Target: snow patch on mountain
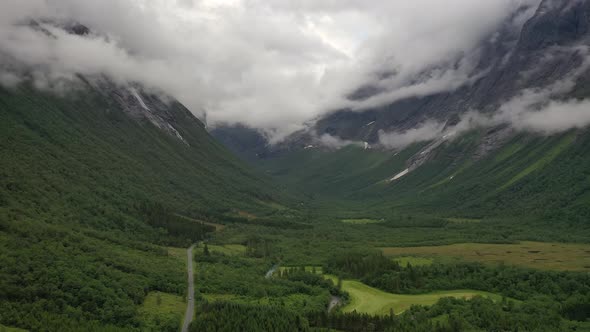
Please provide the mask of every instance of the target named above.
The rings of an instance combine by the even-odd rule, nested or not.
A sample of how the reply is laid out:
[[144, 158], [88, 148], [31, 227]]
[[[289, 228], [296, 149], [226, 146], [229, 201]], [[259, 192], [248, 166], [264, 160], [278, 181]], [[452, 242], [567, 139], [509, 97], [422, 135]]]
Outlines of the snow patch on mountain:
[[392, 182], [397, 180], [410, 173], [410, 169], [405, 169], [405, 170], [399, 173], [390, 179], [389, 182]]

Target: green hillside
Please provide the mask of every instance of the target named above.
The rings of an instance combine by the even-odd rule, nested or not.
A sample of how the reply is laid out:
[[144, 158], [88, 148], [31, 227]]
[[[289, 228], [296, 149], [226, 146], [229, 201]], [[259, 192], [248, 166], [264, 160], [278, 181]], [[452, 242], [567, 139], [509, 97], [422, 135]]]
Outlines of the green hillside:
[[425, 145], [414, 145], [398, 153], [387, 151], [365, 150], [352, 146], [337, 151], [305, 150], [284, 154], [278, 157], [261, 160], [258, 164], [262, 169], [284, 183], [288, 184], [307, 194], [311, 203], [327, 210], [334, 205], [369, 216], [385, 217], [393, 211], [416, 214], [428, 214], [446, 218], [523, 217], [540, 221], [557, 220], [582, 226], [590, 215], [590, 156], [585, 152], [590, 143], [590, 133], [586, 131], [574, 131], [548, 137], [529, 134], [520, 134], [482, 158], [475, 158], [474, 154], [482, 138], [481, 132], [473, 132], [443, 144], [433, 151], [424, 164], [396, 181], [387, 181], [407, 168], [407, 162]]
[[[171, 103], [166, 115], [188, 144], [157, 128], [146, 120], [131, 119], [113, 100], [91, 90], [62, 97], [22, 87], [17, 90], [0, 90], [0, 324], [24, 328], [34, 331], [81, 331], [132, 329], [148, 330], [137, 311], [149, 292], [159, 291], [183, 296], [186, 289], [184, 260], [171, 259], [163, 245], [184, 246], [205, 236], [211, 227], [182, 219], [175, 214], [216, 221], [220, 216], [242, 209], [261, 215], [274, 212], [273, 207], [284, 200], [284, 195], [273, 189], [266, 180], [242, 164], [209, 136], [200, 122], [178, 103]], [[162, 325], [153, 330], [169, 330], [170, 326]], [[177, 328], [179, 322], [174, 322], [172, 330]]]

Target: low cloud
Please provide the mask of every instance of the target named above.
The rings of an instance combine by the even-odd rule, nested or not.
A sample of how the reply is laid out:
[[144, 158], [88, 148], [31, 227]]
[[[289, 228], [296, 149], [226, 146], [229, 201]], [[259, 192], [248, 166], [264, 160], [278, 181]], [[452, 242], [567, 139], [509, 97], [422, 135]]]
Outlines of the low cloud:
[[327, 134], [323, 134], [317, 139], [318, 143], [317, 144], [323, 147], [334, 149], [340, 149], [344, 147], [354, 145], [362, 147], [366, 143], [356, 141], [346, 140]]
[[[473, 70], [478, 58], [476, 46], [516, 9], [523, 5], [536, 6], [540, 0], [511, 0], [477, 1], [467, 0], [359, 1], [306, 0], [302, 1], [222, 0], [143, 0], [131, 1], [109, 0], [3, 0], [0, 5], [0, 85], [13, 86], [24, 78], [34, 79], [40, 88], [65, 89], [66, 81], [75, 79], [75, 74], [106, 75], [119, 84], [140, 83], [149, 88], [160, 90], [178, 99], [199, 116], [205, 109], [211, 123], [240, 123], [263, 130], [273, 142], [304, 127], [305, 122], [342, 107], [360, 110], [389, 103], [397, 99], [451, 90], [468, 83], [479, 74]], [[97, 34], [82, 37], [70, 35], [50, 24], [43, 25], [50, 35], [26, 25], [32, 18], [41, 22], [81, 22]], [[346, 97], [358, 87], [372, 83], [383, 73], [395, 73], [390, 78], [377, 80], [381, 93], [363, 101], [351, 102]], [[27, 66], [25, 78], [21, 66]]]
[[414, 129], [399, 133], [395, 132], [390, 133], [380, 132], [379, 136], [380, 144], [387, 148], [402, 149], [414, 143], [437, 140], [450, 140], [468, 131], [479, 128], [507, 125], [518, 131], [525, 131], [543, 135], [550, 135], [573, 129], [580, 129], [590, 126], [590, 99], [580, 100], [575, 99], [557, 100], [549, 99], [552, 94], [563, 89], [569, 83], [561, 81], [546, 89], [536, 90], [527, 90], [502, 105], [498, 111], [491, 114], [486, 114], [474, 111], [465, 113], [457, 124], [453, 126], [447, 126], [443, 123], [430, 121]]
[[429, 141], [442, 137], [445, 124], [432, 121], [428, 121], [415, 128], [399, 132], [391, 132], [379, 131], [379, 140], [380, 144], [387, 148], [396, 149], [402, 149], [412, 144], [420, 142]]
[[7, 72], [0, 72], [0, 85], [9, 88], [13, 88], [15, 87], [22, 82], [22, 79], [17, 75], [13, 73]]
[[[428, 120], [417, 127], [403, 132], [379, 132], [379, 143], [386, 148], [402, 149], [414, 143], [436, 140], [446, 140], [451, 139], [467, 131], [483, 127], [492, 127], [502, 125], [507, 125], [518, 131], [525, 131], [543, 135], [549, 135], [577, 128], [585, 128], [590, 126], [590, 99], [580, 100], [565, 97], [573, 91], [579, 78], [587, 74], [590, 69], [590, 47], [584, 46], [575, 46], [577, 47], [553, 49], [553, 53], [578, 54], [583, 61], [564, 78], [542, 88], [525, 89], [512, 98], [501, 105], [496, 111], [489, 113], [484, 113], [474, 110], [464, 113], [457, 124], [450, 126], [434, 120]], [[540, 59], [542, 64], [547, 59]]]

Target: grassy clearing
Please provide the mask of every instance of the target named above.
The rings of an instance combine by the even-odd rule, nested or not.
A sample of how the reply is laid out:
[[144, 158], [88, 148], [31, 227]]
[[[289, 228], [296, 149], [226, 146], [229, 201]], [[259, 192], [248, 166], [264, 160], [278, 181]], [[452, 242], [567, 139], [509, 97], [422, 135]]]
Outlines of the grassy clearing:
[[300, 310], [301, 308], [317, 310], [321, 311], [325, 309], [325, 301], [327, 294], [312, 296], [295, 292], [294, 294], [290, 294], [279, 297], [266, 297], [258, 298], [260, 297], [243, 296], [231, 294], [203, 294], [203, 298], [211, 303], [218, 302], [229, 302], [241, 304], [270, 305], [273, 306], [282, 306], [296, 310]]
[[396, 261], [402, 266], [407, 267], [409, 263], [413, 266], [425, 266], [430, 265], [433, 263], [433, 259], [428, 258], [424, 257], [408, 256], [404, 256], [400, 257], [396, 257], [392, 259]]
[[[417, 295], [405, 295], [388, 293], [364, 284], [358, 281], [348, 280], [342, 280], [342, 289], [350, 294], [350, 302], [341, 310], [345, 312], [355, 312], [379, 315], [388, 315], [392, 309], [395, 314], [400, 314], [414, 305], [418, 305], [429, 306], [434, 304], [440, 299], [446, 297], [464, 298], [469, 299], [478, 296], [488, 297], [495, 301], [501, 301], [501, 296], [493, 293], [471, 290], [463, 290], [441, 291]], [[336, 282], [338, 282], [336, 276], [326, 276]]]
[[[315, 273], [318, 274], [323, 274], [323, 267], [321, 266], [305, 266], [305, 271], [308, 272], [313, 272], [315, 268]], [[280, 272], [281, 271], [288, 270], [286, 269], [300, 268], [299, 266], [283, 266], [279, 267]]]
[[481, 219], [463, 218], [445, 218], [445, 220], [451, 223], [457, 224], [474, 223], [480, 223], [481, 221]]
[[553, 270], [584, 271], [590, 271], [590, 244], [575, 244], [532, 242], [522, 242], [518, 244], [484, 244], [470, 243], [425, 247], [394, 247], [382, 248], [385, 255], [390, 256], [416, 255], [426, 257], [454, 257], [462, 260], [496, 264], [502, 263], [540, 269]]
[[253, 214], [246, 211], [241, 211], [241, 210], [236, 212], [237, 214], [237, 216], [250, 220], [254, 220], [258, 218], [257, 216]]
[[150, 292], [141, 306], [138, 311], [139, 319], [147, 324], [147, 326], [158, 326], [163, 322], [169, 322], [166, 324], [175, 324], [180, 326], [186, 308], [186, 304], [182, 296], [160, 292]]
[[230, 256], [243, 256], [246, 252], [247, 249], [246, 246], [239, 244], [234, 244], [216, 245], [208, 244], [208, 249], [213, 253], [218, 253]]
[[26, 332], [29, 330], [24, 330], [24, 329], [8, 327], [0, 324], [0, 332]]
[[384, 222], [383, 220], [369, 219], [342, 219], [341, 222], [349, 224], [365, 225], [366, 224], [375, 224]]

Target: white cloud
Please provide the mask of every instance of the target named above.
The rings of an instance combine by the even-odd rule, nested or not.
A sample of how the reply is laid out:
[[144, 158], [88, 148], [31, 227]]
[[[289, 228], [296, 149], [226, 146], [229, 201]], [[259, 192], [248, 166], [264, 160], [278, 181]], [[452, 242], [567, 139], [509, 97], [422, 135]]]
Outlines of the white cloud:
[[353, 145], [360, 146], [364, 146], [364, 142], [357, 142], [348, 140], [344, 140], [334, 136], [328, 134], [324, 134], [322, 135], [316, 139], [318, 144], [321, 146], [330, 148], [335, 149], [340, 149], [347, 146]]
[[544, 88], [528, 89], [521, 92], [516, 96], [502, 104], [496, 112], [490, 113], [483, 113], [476, 111], [471, 111], [462, 115], [460, 121], [452, 126], [446, 126], [446, 124], [430, 120], [415, 128], [402, 132], [379, 132], [380, 144], [388, 148], [401, 149], [417, 142], [451, 139], [467, 131], [482, 127], [492, 127], [502, 125], [507, 125], [518, 131], [526, 131], [544, 135], [549, 135], [573, 129], [585, 128], [590, 126], [590, 100], [564, 99], [563, 96], [568, 94], [575, 86], [576, 80], [590, 69], [590, 47], [576, 47], [568, 50], [561, 49], [557, 52], [578, 52], [584, 59], [583, 63], [563, 79], [555, 82]]
[[575, 100], [567, 101], [554, 101], [550, 102], [544, 107], [537, 111], [525, 112], [517, 115], [512, 123], [516, 128], [528, 130], [538, 131], [549, 134], [560, 132], [575, 128], [583, 128], [590, 125], [590, 100], [585, 100], [581, 101]]
[[[472, 80], [477, 53], [474, 46], [522, 3], [535, 4], [540, 0], [506, 0], [484, 1], [462, 0], [370, 1], [354, 0], [271, 0], [126, 0], [3, 0], [0, 4], [0, 55], [5, 66], [10, 57], [34, 68], [46, 86], [76, 74], [106, 74], [121, 83], [138, 82], [152, 88], [158, 88], [177, 98], [197, 114], [205, 108], [208, 112], [208, 119], [213, 122], [239, 122], [264, 130], [275, 141], [296, 130], [302, 129], [305, 122], [340, 107], [359, 109], [381, 105], [407, 96], [419, 96], [453, 89]], [[55, 39], [20, 24], [32, 18], [79, 21], [99, 34], [89, 38], [68, 35], [55, 29], [51, 30]], [[357, 88], [385, 72], [398, 74], [378, 83], [385, 92], [361, 102], [350, 102], [344, 97]], [[16, 73], [13, 65], [5, 67], [1, 82], [14, 85], [14, 79], [7, 79]], [[428, 69], [430, 74], [417, 81], [416, 76]], [[446, 69], [466, 54], [465, 60]]]

